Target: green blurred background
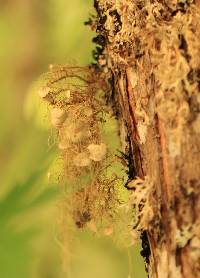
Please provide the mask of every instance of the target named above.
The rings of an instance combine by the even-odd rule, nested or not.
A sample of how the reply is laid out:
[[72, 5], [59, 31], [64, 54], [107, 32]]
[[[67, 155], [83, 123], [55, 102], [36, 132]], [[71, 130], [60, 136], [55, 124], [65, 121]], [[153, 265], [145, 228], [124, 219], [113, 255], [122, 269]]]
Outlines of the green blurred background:
[[59, 174], [54, 172], [52, 179], [47, 177], [50, 165], [58, 162], [58, 152], [48, 144], [50, 132], [38, 117], [40, 117], [40, 108], [32, 94], [35, 82], [40, 75], [47, 70], [49, 64], [53, 63], [57, 64], [76, 63], [84, 65], [92, 61], [91, 53], [94, 46], [91, 41], [94, 34], [82, 24], [88, 17], [89, 13], [93, 13], [92, 6], [92, 1], [80, 0], [71, 1], [67, 0], [0, 0], [0, 107], [1, 111], [0, 124], [0, 271], [0, 278], [58, 278], [63, 277], [80, 278], [121, 278], [146, 277], [142, 260], [139, 255], [138, 247], [123, 250], [116, 246], [107, 238], [98, 238], [91, 234], [79, 231], [77, 235], [78, 243], [67, 272], [63, 272], [63, 253], [58, 242], [59, 210], [58, 205], [60, 197]]

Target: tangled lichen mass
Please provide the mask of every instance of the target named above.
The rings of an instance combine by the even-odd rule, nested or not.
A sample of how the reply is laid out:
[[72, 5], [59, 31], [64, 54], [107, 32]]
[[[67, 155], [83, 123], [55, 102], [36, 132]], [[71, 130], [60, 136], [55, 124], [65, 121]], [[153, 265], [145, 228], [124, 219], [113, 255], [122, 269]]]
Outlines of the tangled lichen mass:
[[[112, 111], [106, 104], [106, 99], [105, 94], [109, 92], [109, 86], [107, 80], [96, 68], [91, 66], [82, 68], [66, 66], [56, 66], [50, 65], [50, 72], [44, 75], [45, 82], [38, 92], [39, 96], [50, 104], [50, 120], [52, 125], [57, 132], [58, 145], [64, 165], [64, 176], [67, 181], [67, 187], [64, 198], [65, 217], [71, 218], [77, 228], [82, 228], [86, 227], [96, 232], [106, 235], [111, 235], [115, 237], [120, 226], [125, 225], [126, 234], [124, 238], [127, 246], [132, 243], [133, 207], [131, 203], [127, 206], [128, 193], [124, 186], [126, 175], [115, 155], [117, 151], [110, 148], [108, 140], [116, 140], [112, 137], [117, 135], [117, 129], [113, 129], [115, 134], [110, 136], [105, 136], [106, 130], [112, 130], [112, 121], [117, 128], [116, 120]], [[122, 222], [121, 216], [126, 214], [129, 210], [129, 215]], [[108, 121], [110, 123], [109, 128], [105, 127]], [[119, 237], [123, 238], [122, 233]]]

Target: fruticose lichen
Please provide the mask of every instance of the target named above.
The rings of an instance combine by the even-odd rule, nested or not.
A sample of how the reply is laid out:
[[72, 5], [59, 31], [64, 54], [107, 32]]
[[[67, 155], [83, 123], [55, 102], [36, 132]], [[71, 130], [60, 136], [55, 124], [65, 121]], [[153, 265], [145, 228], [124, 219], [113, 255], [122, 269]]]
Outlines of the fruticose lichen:
[[[64, 166], [64, 180], [66, 180], [66, 185], [64, 189], [63, 206], [65, 218], [72, 219], [74, 224], [77, 228], [88, 228], [97, 233], [107, 235], [112, 235], [113, 238], [127, 246], [133, 243], [132, 229], [134, 209], [132, 203], [128, 203], [128, 192], [124, 187], [126, 176], [125, 172], [116, 157], [117, 151], [115, 147], [116, 143], [117, 130], [114, 130], [114, 134], [109, 133], [109, 138], [106, 139], [108, 130], [112, 131], [112, 122], [116, 122], [111, 108], [106, 103], [105, 91], [109, 95], [109, 88], [104, 73], [100, 72], [94, 67], [85, 67], [55, 66], [51, 65], [48, 73], [43, 76], [44, 82], [38, 92], [39, 96], [50, 105], [50, 121], [57, 134], [57, 144], [60, 151]], [[108, 141], [113, 140], [113, 144]]]

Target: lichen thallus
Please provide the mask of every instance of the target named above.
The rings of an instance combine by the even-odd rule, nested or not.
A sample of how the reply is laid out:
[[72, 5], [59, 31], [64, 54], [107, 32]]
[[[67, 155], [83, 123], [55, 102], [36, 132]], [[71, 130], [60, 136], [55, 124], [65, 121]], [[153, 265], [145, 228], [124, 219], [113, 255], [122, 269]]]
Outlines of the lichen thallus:
[[[68, 186], [73, 188], [67, 191], [64, 202], [72, 204], [63, 207], [68, 208], [65, 213], [66, 217], [71, 217], [76, 227], [81, 228], [87, 227], [96, 232], [119, 237], [121, 243], [124, 236], [123, 241], [127, 245], [131, 244], [134, 240], [138, 231], [133, 232], [134, 218], [134, 209], [137, 214], [137, 207], [133, 206], [135, 201], [139, 204], [142, 198], [138, 199], [128, 192], [125, 187], [125, 177], [118, 173], [119, 169], [119, 164], [116, 171], [113, 166], [117, 160], [115, 153], [111, 152], [105, 139], [102, 133], [104, 123], [112, 117], [106, 102], [105, 94], [109, 89], [109, 83], [103, 73], [96, 68], [91, 66], [87, 67], [67, 66], [50, 65], [48, 73], [43, 75], [44, 83], [40, 88], [38, 93], [41, 98], [49, 103], [50, 109], [50, 121], [57, 133], [58, 145], [64, 164], [64, 173]], [[136, 220], [141, 222], [140, 228], [142, 229], [146, 220], [139, 211], [139, 216]], [[145, 181], [137, 180], [134, 185], [139, 184], [145, 186]], [[124, 175], [126, 175], [127, 168], [124, 170]], [[146, 195], [149, 193], [144, 190]]]

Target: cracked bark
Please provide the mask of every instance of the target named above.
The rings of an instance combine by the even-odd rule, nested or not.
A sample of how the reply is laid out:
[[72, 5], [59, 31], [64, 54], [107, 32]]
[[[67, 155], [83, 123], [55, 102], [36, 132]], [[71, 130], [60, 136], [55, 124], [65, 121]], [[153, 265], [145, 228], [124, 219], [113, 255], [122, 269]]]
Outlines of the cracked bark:
[[140, 230], [143, 243], [146, 249], [143, 253], [146, 263], [149, 276], [158, 278], [181, 277], [200, 277], [200, 222], [198, 215], [200, 208], [200, 161], [199, 157], [200, 145], [200, 50], [200, 8], [199, 1], [194, 2], [190, 1], [137, 1], [117, 1], [95, 0], [94, 6], [97, 12], [96, 31], [103, 38], [99, 44], [103, 48], [97, 57], [103, 70], [108, 69], [112, 72], [114, 97], [120, 112], [120, 120], [122, 144], [125, 152], [131, 154], [130, 180], [137, 176], [143, 179], [148, 177], [153, 184], [151, 203], [153, 214], [145, 229]]

